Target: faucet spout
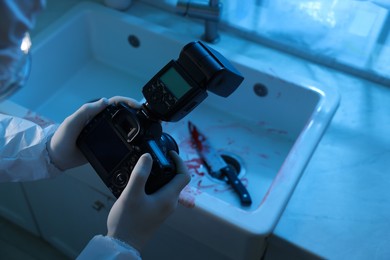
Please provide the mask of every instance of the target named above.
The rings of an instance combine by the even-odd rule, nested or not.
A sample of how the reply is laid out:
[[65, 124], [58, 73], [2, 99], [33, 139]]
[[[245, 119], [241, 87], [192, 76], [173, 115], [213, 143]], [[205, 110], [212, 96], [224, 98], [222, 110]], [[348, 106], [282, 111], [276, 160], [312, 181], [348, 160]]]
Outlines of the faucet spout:
[[182, 15], [205, 20], [205, 32], [202, 38], [205, 42], [214, 43], [219, 40], [218, 28], [218, 24], [221, 16], [222, 6], [219, 0], [199, 1], [201, 0], [178, 0], [176, 7], [177, 13]]

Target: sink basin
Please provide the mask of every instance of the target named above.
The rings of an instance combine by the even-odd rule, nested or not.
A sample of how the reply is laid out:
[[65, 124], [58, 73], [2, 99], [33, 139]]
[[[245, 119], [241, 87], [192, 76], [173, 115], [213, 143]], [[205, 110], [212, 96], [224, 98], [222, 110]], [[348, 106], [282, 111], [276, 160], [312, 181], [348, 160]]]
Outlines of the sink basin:
[[[180, 206], [164, 225], [145, 253], [144, 257], [164, 256], [173, 259], [227, 259], [259, 259], [263, 253], [267, 236], [271, 234], [310, 158], [333, 116], [339, 103], [339, 96], [335, 90], [281, 71], [271, 64], [265, 64], [261, 57], [241, 55], [231, 45], [254, 50], [260, 47], [230, 35], [222, 34], [220, 43], [209, 45], [229, 59], [245, 78], [241, 86], [228, 98], [219, 97], [211, 93], [205, 101], [184, 119], [176, 123], [163, 123], [163, 130], [174, 137], [179, 145], [180, 152], [192, 175], [191, 182], [182, 194], [187, 200], [189, 208]], [[197, 27], [192, 21], [184, 20], [174, 26], [188, 27], [189, 34], [174, 33], [173, 29], [149, 21], [148, 17], [169, 21], [182, 18], [136, 3], [128, 13], [117, 12], [95, 3], [81, 3], [33, 39], [33, 67], [28, 85], [12, 97], [13, 101], [55, 122], [60, 122], [84, 103], [98, 98], [118, 95], [129, 96], [139, 100], [143, 99], [141, 89], [145, 83], [171, 59], [177, 59], [181, 48], [187, 43], [197, 39], [190, 31]], [[250, 193], [253, 203], [248, 207], [242, 206], [233, 190], [225, 181], [213, 178], [207, 172], [191, 144], [187, 125], [189, 120], [206, 133], [212, 143], [237, 170], [239, 177]], [[71, 171], [70, 175], [108, 194], [108, 190], [89, 166]], [[73, 173], [82, 170], [83, 174]], [[145, 18], [139, 18], [143, 13]], [[170, 249], [175, 246], [174, 252]]]

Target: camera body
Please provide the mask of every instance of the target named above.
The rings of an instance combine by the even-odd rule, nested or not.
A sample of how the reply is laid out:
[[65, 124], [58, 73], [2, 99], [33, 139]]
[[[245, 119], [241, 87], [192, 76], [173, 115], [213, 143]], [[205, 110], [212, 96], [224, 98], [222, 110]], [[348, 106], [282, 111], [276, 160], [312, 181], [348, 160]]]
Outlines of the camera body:
[[171, 150], [179, 152], [177, 144], [171, 136], [162, 132], [162, 128], [159, 122], [148, 120], [138, 111], [123, 103], [118, 104], [109, 106], [89, 122], [80, 135], [77, 142], [80, 149], [104, 182], [112, 192], [114, 196], [118, 198], [128, 182], [131, 173], [140, 156], [145, 153], [151, 153], [153, 160], [153, 164], [151, 174], [147, 181], [145, 188], [146, 193], [152, 193], [173, 178], [175, 170], [174, 165], [167, 153]]
[[81, 132], [77, 140], [77, 145], [95, 170], [117, 199], [126, 186], [132, 171], [140, 156], [145, 153], [150, 153], [153, 159], [153, 166], [145, 187], [145, 192], [150, 195], [172, 179], [176, 173], [175, 165], [168, 155], [169, 151], [173, 150], [179, 153], [178, 146], [173, 138], [168, 134], [163, 132], [160, 121], [175, 122], [183, 118], [202, 102], [208, 95], [206, 91], [210, 91], [220, 96], [226, 97], [233, 93], [243, 80], [242, 75], [219, 53], [198, 40], [190, 43], [183, 47], [177, 60], [172, 60], [161, 69], [142, 89], [146, 102], [142, 104], [141, 108], [136, 110], [123, 103], [109, 105], [108, 107], [92, 119]]

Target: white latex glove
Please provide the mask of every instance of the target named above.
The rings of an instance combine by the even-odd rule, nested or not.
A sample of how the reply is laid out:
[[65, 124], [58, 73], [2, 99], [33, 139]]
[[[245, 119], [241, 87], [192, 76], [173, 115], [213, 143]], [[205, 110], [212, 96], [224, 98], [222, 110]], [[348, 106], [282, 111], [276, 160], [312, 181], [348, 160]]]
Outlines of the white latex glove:
[[173, 179], [168, 183], [155, 192], [149, 195], [145, 193], [145, 185], [151, 170], [153, 161], [150, 154], [145, 154], [141, 156], [133, 170], [128, 183], [121, 195], [113, 206], [108, 216], [107, 225], [108, 231], [107, 236], [113, 237], [122, 241], [141, 251], [144, 246], [164, 220], [174, 211], [177, 205], [180, 192], [190, 182], [190, 176], [184, 163], [176, 152], [172, 151], [169, 153], [176, 165], [177, 173]]
[[87, 103], [82, 106], [74, 113], [68, 117], [63, 121], [50, 140], [47, 147], [52, 163], [58, 168], [63, 171], [69, 169], [85, 164], [87, 161], [84, 156], [78, 148], [76, 144], [76, 141], [80, 133], [87, 123], [96, 115], [109, 105], [108, 104], [119, 102], [125, 102], [134, 108], [139, 108], [140, 104], [136, 100], [129, 98], [117, 96], [109, 99], [104, 98], [92, 103]]

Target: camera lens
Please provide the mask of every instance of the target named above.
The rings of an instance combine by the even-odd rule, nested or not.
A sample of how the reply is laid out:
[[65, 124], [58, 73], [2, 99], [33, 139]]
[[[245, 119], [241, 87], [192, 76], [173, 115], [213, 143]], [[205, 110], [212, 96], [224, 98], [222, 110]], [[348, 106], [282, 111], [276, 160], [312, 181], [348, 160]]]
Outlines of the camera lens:
[[123, 170], [118, 170], [115, 174], [115, 176], [113, 180], [113, 184], [117, 187], [120, 188], [124, 188], [126, 185], [128, 181], [129, 177], [129, 173], [127, 171]]

